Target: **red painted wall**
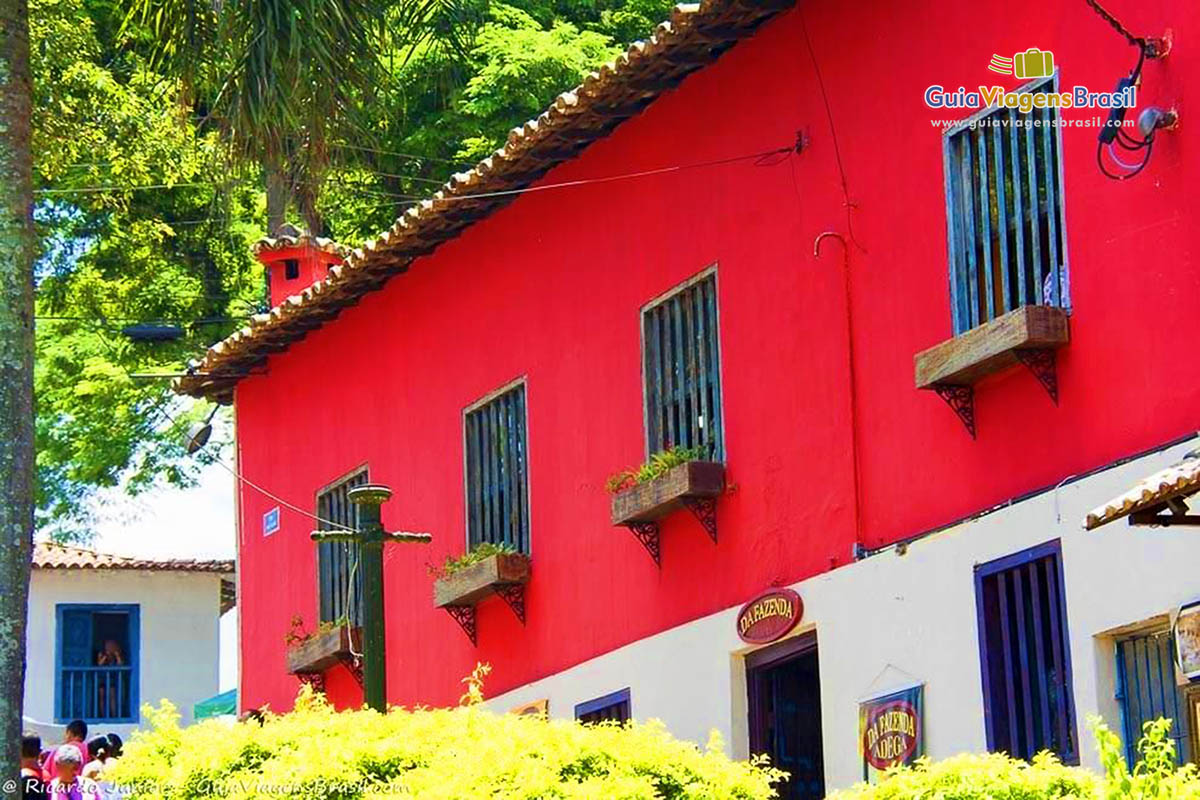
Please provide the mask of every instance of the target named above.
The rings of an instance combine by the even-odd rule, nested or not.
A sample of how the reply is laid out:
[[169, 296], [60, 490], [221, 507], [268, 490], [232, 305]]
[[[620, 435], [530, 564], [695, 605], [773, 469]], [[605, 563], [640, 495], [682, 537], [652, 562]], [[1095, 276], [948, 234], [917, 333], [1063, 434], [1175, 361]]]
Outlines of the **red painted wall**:
[[[941, 138], [921, 97], [927, 85], [992, 84], [988, 58], [1036, 46], [1053, 50], [1064, 82], [1107, 91], [1132, 64], [1133, 50], [1080, 1], [1053, 0], [1026, 14], [1003, 2], [813, 2], [783, 15], [545, 180], [556, 182], [721, 158], [785, 146], [803, 129], [810, 144], [793, 160], [770, 166], [737, 164], [527, 195], [473, 228], [269, 363], [268, 374], [245, 379], [236, 390], [240, 467], [249, 479], [302, 506], [313, 507], [315, 491], [363, 463], [396, 493], [383, 512], [388, 526], [434, 533], [433, 546], [393, 546], [386, 556], [390, 696], [398, 703], [452, 703], [476, 660], [493, 663], [488, 692], [499, 692], [743, 600], [773, 582], [792, 582], [848, 562], [854, 540], [846, 333], [841, 251], [832, 239], [814, 259], [813, 241], [823, 230], [846, 231], [846, 215], [831, 129], [803, 35], [806, 23], [828, 94], [862, 249], [851, 253], [862, 477], [863, 541], [872, 547], [935, 526], [1196, 429], [1200, 371], [1180, 345], [1192, 337], [1197, 294], [1195, 194], [1198, 121], [1189, 119], [1184, 85], [1200, 77], [1200, 6], [1179, 0], [1119, 4], [1128, 24], [1153, 36], [1171, 27], [1179, 44], [1166, 62], [1147, 64], [1141, 100], [1180, 106], [1184, 126], [1159, 138], [1149, 169], [1125, 184], [1103, 179], [1094, 164], [1096, 128], [1064, 130], [1065, 218], [1074, 311], [1071, 344], [1060, 354], [1058, 407], [1023, 369], [1010, 371], [978, 388], [976, 442], [938, 397], [913, 387], [913, 354], [950, 336]], [[661, 572], [627, 531], [610, 526], [605, 476], [643, 457], [638, 311], [648, 300], [717, 263], [729, 493], [719, 501], [720, 541], [715, 546], [686, 514], [664, 524]], [[527, 378], [534, 576], [528, 588], [525, 627], [495, 598], [480, 606], [478, 649], [432, 601], [427, 565], [464, 549], [462, 409], [520, 375]], [[243, 487], [241, 510], [243, 704], [289, 707], [298, 683], [284, 673], [284, 637], [292, 615], [316, 616], [316, 566], [308, 519], [284, 510], [281, 532], [262, 538], [260, 516], [276, 503]], [[358, 688], [338, 669], [329, 691], [341, 703], [359, 702]]]

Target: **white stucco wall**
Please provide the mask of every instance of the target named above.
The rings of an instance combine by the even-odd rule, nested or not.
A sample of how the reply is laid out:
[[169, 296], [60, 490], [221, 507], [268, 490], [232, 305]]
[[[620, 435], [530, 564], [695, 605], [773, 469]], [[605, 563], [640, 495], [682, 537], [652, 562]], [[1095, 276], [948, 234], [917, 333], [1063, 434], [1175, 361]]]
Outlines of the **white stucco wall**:
[[[118, 570], [34, 569], [31, 583], [27, 643], [27, 670], [24, 695], [26, 727], [36, 729], [47, 743], [60, 741], [62, 726], [54, 724], [54, 695], [56, 628], [56, 605], [62, 603], [136, 604], [140, 606], [140, 650], [139, 699], [142, 704], [168, 699], [178, 707], [185, 723], [190, 722], [192, 704], [218, 693], [219, 634], [218, 630], [220, 576], [213, 574]], [[135, 726], [98, 723], [92, 727], [94, 733], [115, 732], [125, 738]]]
[[[806, 604], [798, 633], [816, 630], [819, 648], [826, 783], [830, 789], [848, 786], [862, 777], [857, 744], [857, 701], [915, 679], [925, 682], [926, 749], [935, 758], [986, 748], [973, 566], [1057, 538], [1061, 540], [1078, 734], [1084, 766], [1098, 767], [1086, 718], [1098, 712], [1119, 732], [1120, 722], [1113, 694], [1113, 644], [1105, 632], [1167, 613], [1200, 594], [1200, 534], [1191, 528], [1135, 529], [1120, 520], [1089, 534], [1081, 528], [1085, 514], [1156, 470], [1171, 465], [1197, 444], [1192, 441], [1070, 484], [912, 543], [903, 556], [892, 550], [794, 585]], [[629, 645], [491, 700], [497, 711], [548, 697], [552, 716], [572, 717], [575, 704], [630, 686], [632, 712], [636, 719], [659, 718], [679, 737], [704, 742], [714, 727], [725, 737], [732, 754], [745, 757], [748, 747], [744, 654], [750, 651], [735, 635], [735, 607]]]

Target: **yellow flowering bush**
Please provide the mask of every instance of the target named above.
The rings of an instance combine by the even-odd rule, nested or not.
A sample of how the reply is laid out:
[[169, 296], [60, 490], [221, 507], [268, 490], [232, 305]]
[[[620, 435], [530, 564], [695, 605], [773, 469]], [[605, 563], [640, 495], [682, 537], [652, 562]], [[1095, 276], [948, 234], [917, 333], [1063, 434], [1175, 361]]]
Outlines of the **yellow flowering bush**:
[[391, 709], [386, 715], [369, 710], [335, 712], [321, 696], [303, 688], [292, 713], [265, 716], [262, 722], [229, 723], [211, 719], [183, 729], [172, 705], [147, 710], [150, 728], [134, 734], [122, 759], [105, 775], [133, 798], [279, 797], [321, 799], [405, 797], [423, 800], [536, 798], [636, 800], [764, 800], [774, 796], [772, 785], [781, 775], [760, 761], [740, 762], [728, 759], [716, 734], [705, 750], [671, 737], [659, 722], [583, 726], [571, 721], [489, 712], [478, 705], [478, 694], [469, 683], [464, 706], [452, 709]]
[[1132, 771], [1127, 768], [1120, 739], [1096, 718], [1091, 721], [1105, 773], [1102, 777], [1081, 768], [1064, 766], [1054, 755], [1043, 752], [1028, 763], [999, 754], [966, 754], [935, 762], [922, 758], [912, 767], [893, 769], [876, 785], [861, 784], [849, 790], [832, 794], [829, 800], [1055, 800], [1059, 798], [1085, 798], [1089, 800], [1200, 800], [1200, 776], [1194, 764], [1176, 768], [1174, 742], [1169, 738], [1170, 720], [1159, 720], [1146, 723], [1142, 740], [1137, 745], [1142, 758]]

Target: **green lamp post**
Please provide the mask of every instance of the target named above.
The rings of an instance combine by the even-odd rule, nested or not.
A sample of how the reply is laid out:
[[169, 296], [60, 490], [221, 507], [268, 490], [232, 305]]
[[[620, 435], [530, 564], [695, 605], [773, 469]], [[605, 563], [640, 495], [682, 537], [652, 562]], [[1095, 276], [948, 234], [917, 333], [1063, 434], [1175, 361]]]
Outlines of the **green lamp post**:
[[358, 506], [358, 530], [315, 530], [310, 535], [314, 542], [352, 542], [360, 545], [359, 568], [362, 572], [363, 586], [362, 626], [363, 630], [363, 682], [365, 703], [370, 707], [381, 712], [386, 711], [386, 651], [384, 619], [383, 549], [384, 543], [399, 542], [429, 543], [433, 537], [427, 533], [385, 532], [381, 522], [380, 506], [393, 494], [388, 487], [380, 485], [365, 485], [349, 490], [348, 499]]

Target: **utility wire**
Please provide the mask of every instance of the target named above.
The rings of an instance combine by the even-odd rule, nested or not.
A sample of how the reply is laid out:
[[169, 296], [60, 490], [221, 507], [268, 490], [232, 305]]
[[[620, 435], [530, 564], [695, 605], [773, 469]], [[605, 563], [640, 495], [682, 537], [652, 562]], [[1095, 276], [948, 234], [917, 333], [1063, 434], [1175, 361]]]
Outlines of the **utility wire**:
[[1090, 7], [1115, 30], [1131, 45], [1144, 49], [1146, 45], [1146, 39], [1135, 35], [1114, 16], [1109, 12], [1096, 0], [1085, 0], [1088, 6]]
[[332, 145], [332, 147], [337, 148], [383, 155], [394, 156], [416, 160], [437, 162], [461, 166], [464, 162], [461, 160], [455, 160], [423, 155], [385, 150], [361, 146], [345, 144], [339, 145]]
[[[442, 196], [436, 202], [461, 201], [495, 197], [528, 194], [537, 192], [641, 178], [701, 168], [718, 166], [753, 160], [757, 161], [756, 166], [771, 166], [784, 160], [776, 157], [789, 155], [797, 151], [798, 145], [792, 144], [784, 147], [737, 156], [692, 163], [675, 165], [595, 178], [580, 179], [540, 185], [516, 189]], [[377, 192], [371, 190], [374, 195], [411, 199], [413, 195], [395, 193]]]
[[192, 319], [145, 319], [122, 317], [85, 316], [57, 315], [35, 315], [35, 321], [65, 321], [96, 322], [101, 324], [116, 323], [124, 323], [132, 325], [140, 324], [183, 325], [202, 325], [240, 322], [247, 319], [252, 315], [246, 315], [239, 317], [223, 317]]
[[323, 525], [331, 526], [329, 530], [338, 530], [357, 534], [357, 529], [323, 518], [283, 499], [247, 478], [228, 465], [219, 457], [214, 457], [213, 461], [231, 474], [236, 480], [249, 486], [266, 497], [295, 512], [312, 519]]
[[180, 182], [180, 183], [125, 186], [100, 186], [69, 188], [51, 188], [35, 189], [34, 194], [59, 194], [82, 193], [112, 192], [185, 188], [210, 187], [215, 188], [217, 184], [197, 182]]
[[850, 198], [846, 173], [838, 142], [836, 129], [830, 103], [817, 58], [809, 36], [807, 25], [802, 12], [796, 12], [799, 14], [803, 36], [813, 66], [814, 72], [825, 110], [830, 130], [835, 160], [839, 173], [846, 215], [847, 233], [849, 238], [860, 251], [866, 254], [866, 250], [859, 242], [854, 234], [852, 210], [854, 206]]
[[[213, 462], [220, 466], [231, 474], [236, 480], [249, 486], [263, 495], [285, 507], [322, 524], [332, 526], [332, 529], [354, 533], [358, 530], [333, 521], [325, 519], [285, 500], [247, 478], [224, 462], [219, 456], [213, 456]], [[169, 419], [174, 426], [180, 426], [180, 421], [163, 407], [160, 412]]]

